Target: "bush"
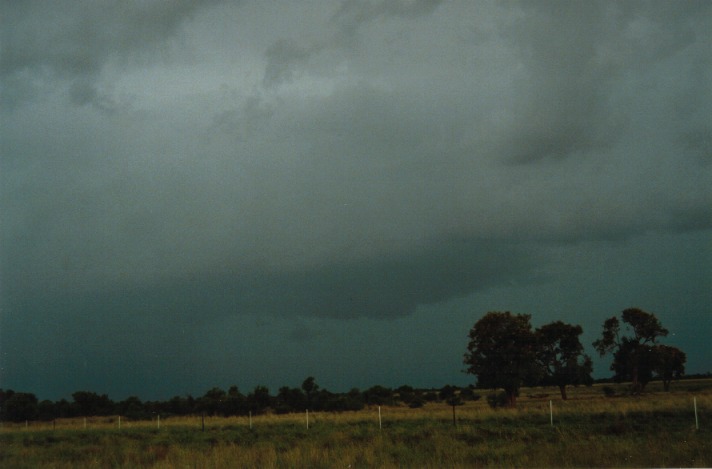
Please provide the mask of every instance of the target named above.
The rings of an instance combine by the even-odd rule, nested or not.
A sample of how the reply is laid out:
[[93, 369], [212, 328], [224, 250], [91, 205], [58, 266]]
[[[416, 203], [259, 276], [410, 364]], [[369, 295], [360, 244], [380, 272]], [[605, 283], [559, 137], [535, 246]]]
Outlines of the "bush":
[[424, 394], [424, 400], [428, 402], [436, 402], [438, 399], [438, 395], [436, 392], [432, 392], [432, 391]]
[[613, 387], [609, 386], [604, 386], [602, 389], [602, 390], [606, 397], [613, 397], [616, 393], [615, 389]]
[[507, 404], [507, 398], [505, 392], [496, 392], [498, 393], [493, 393], [487, 396], [487, 401], [490, 407], [492, 408], [505, 407]]
[[478, 401], [481, 397], [479, 394], [475, 393], [473, 387], [469, 386], [465, 388], [463, 388], [460, 392], [460, 397], [464, 400]]
[[424, 403], [423, 399], [419, 397], [417, 397], [412, 400], [411, 400], [409, 404], [408, 404], [410, 408], [419, 408], [423, 407]]

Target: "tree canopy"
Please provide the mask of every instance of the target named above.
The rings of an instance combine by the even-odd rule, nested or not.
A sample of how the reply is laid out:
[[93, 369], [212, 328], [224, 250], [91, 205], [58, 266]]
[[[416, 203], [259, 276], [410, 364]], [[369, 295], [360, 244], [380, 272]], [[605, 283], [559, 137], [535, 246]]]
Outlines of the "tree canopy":
[[685, 373], [686, 354], [676, 347], [664, 345], [658, 345], [655, 349], [656, 353], [654, 371], [662, 381], [665, 391], [669, 391], [671, 381], [674, 379], [680, 379]]
[[638, 308], [628, 308], [622, 312], [621, 319], [626, 328], [625, 332], [621, 332], [621, 323], [615, 316], [605, 320], [603, 326], [602, 337], [594, 342], [594, 346], [601, 356], [611, 353], [613, 357], [611, 368], [614, 373], [614, 378], [618, 381], [631, 380], [633, 393], [641, 393], [654, 374], [659, 375], [665, 383], [665, 376], [669, 377], [666, 388], [673, 376], [680, 376], [684, 371], [685, 355], [677, 348], [660, 345], [657, 340], [668, 335], [668, 330], [664, 328], [656, 316]]
[[466, 371], [477, 376], [478, 386], [504, 389], [507, 405], [514, 406], [521, 386], [528, 381], [535, 381], [540, 372], [537, 362], [537, 347], [536, 338], [530, 323], [531, 315], [515, 314], [508, 312], [489, 312], [477, 322], [469, 332], [469, 341], [463, 362], [468, 366]]
[[566, 385], [592, 384], [593, 380], [591, 376], [593, 369], [591, 357], [583, 354], [583, 346], [578, 338], [583, 332], [582, 326], [566, 324], [561, 321], [556, 321], [538, 328], [535, 333], [538, 343], [538, 360], [544, 371], [544, 376], [541, 384], [552, 384], [559, 387], [562, 399], [567, 400]]

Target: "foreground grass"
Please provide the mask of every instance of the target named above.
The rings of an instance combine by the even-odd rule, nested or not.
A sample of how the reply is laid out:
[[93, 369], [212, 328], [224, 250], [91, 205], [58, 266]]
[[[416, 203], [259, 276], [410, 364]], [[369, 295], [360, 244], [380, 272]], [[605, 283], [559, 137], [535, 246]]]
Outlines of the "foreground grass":
[[[692, 404], [693, 394], [687, 392], [655, 393], [640, 397], [602, 398], [599, 390], [593, 388], [575, 393], [567, 403], [557, 400], [553, 391], [550, 396], [531, 398], [522, 397], [518, 410], [491, 410], [480, 400], [457, 408], [457, 427], [452, 424], [452, 409], [443, 404], [431, 404], [421, 409], [390, 407], [382, 409], [382, 429], [375, 408], [354, 413], [310, 415], [310, 428], [306, 428], [305, 415], [270, 415], [253, 418], [251, 429], [247, 418], [207, 418], [204, 432], [197, 417], [164, 419], [158, 429], [158, 422], [123, 422], [120, 430], [117, 418], [89, 419], [85, 430], [83, 419], [38, 425], [3, 426], [0, 436], [0, 467], [117, 467], [196, 468], [251, 467], [469, 467], [496, 466], [537, 467], [712, 467], [712, 391], [705, 389], [695, 392], [700, 428], [696, 431]], [[554, 425], [550, 424], [549, 399], [553, 399]]]

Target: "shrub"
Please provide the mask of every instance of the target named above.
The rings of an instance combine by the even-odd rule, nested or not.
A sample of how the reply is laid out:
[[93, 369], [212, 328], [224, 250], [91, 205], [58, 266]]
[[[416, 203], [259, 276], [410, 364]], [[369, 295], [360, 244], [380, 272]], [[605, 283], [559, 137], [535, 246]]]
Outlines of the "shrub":
[[410, 408], [419, 408], [423, 407], [424, 403], [423, 399], [419, 397], [417, 397], [412, 400], [411, 400], [409, 404], [408, 404]]
[[487, 396], [487, 402], [491, 408], [506, 407], [508, 403], [507, 396], [505, 392], [497, 392], [491, 394]]
[[460, 397], [464, 400], [478, 401], [481, 397], [479, 394], [475, 393], [473, 387], [469, 386], [465, 388], [463, 388], [460, 392]]

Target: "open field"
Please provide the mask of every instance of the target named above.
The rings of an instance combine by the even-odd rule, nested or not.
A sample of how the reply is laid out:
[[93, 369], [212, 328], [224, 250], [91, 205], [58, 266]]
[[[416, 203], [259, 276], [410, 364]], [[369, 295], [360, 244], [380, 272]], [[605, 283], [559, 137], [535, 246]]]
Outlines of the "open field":
[[[231, 467], [458, 467], [503, 466], [535, 467], [712, 467], [712, 380], [675, 382], [671, 393], [661, 393], [652, 382], [648, 393], [640, 397], [604, 397], [601, 385], [571, 389], [569, 401], [561, 401], [555, 388], [522, 389], [517, 409], [490, 409], [484, 398], [456, 408], [457, 427], [453, 425], [451, 406], [434, 403], [418, 409], [403, 407], [382, 407], [380, 428], [377, 408], [336, 414], [310, 413], [308, 429], [305, 414], [265, 415], [249, 417], [206, 418], [203, 432], [201, 417], [177, 417], [151, 421], [119, 421], [118, 417], [87, 418], [85, 429], [84, 418], [3, 425], [0, 431], [0, 467], [105, 467], [208, 468]], [[696, 428], [693, 399], [697, 401], [698, 430]], [[550, 418], [550, 399], [553, 404], [553, 427]]]

